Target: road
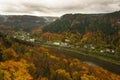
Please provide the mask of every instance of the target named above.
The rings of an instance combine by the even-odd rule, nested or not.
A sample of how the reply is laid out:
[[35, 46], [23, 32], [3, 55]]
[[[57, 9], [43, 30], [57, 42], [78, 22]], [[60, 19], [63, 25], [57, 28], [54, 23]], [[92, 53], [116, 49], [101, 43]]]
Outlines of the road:
[[84, 53], [80, 52], [76, 52], [71, 50], [68, 50], [64, 48], [49, 46], [43, 46], [48, 48], [49, 48], [49, 49], [58, 54], [60, 53], [61, 55], [61, 53], [66, 55], [70, 57], [80, 59], [80, 61], [84, 62], [88, 62], [101, 67], [107, 70], [116, 74], [120, 75], [120, 65], [118, 64], [117, 64], [107, 61], [91, 56], [85, 54], [84, 56]]

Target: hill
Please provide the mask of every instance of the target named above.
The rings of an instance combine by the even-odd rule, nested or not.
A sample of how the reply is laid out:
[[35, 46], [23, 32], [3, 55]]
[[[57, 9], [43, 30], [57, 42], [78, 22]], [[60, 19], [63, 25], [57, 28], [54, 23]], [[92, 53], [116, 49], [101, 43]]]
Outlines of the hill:
[[[120, 76], [116, 74], [110, 72], [100, 67], [90, 66], [81, 62], [79, 59], [75, 59], [68, 56], [64, 55], [60, 52], [40, 46], [31, 46], [23, 44], [16, 42], [7, 35], [0, 33], [0, 79], [3, 80], [120, 80]], [[10, 45], [9, 46], [5, 45], [7, 44], [10, 43]], [[59, 53], [61, 54], [58, 54]]]
[[[43, 31], [45, 32], [49, 32], [63, 34], [67, 36], [65, 37], [70, 39], [69, 40], [74, 39], [73, 42], [74, 45], [75, 43], [82, 44], [86, 44], [84, 43], [89, 44], [87, 43], [92, 44], [98, 45], [103, 47], [104, 46], [109, 46], [109, 45], [113, 47], [120, 47], [120, 11], [116, 12], [103, 14], [66, 14], [62, 16], [62, 17], [58, 19], [54, 22], [45, 26], [44, 28], [43, 26]], [[73, 36], [74, 34], [74, 38]], [[71, 35], [71, 39], [70, 38]]]
[[43, 28], [44, 31], [54, 32], [58, 32], [58, 33], [66, 31], [73, 32], [77, 31], [81, 33], [86, 33], [84, 32], [90, 31], [94, 32], [98, 30], [106, 34], [106, 35], [110, 35], [115, 33], [117, 32], [119, 27], [120, 27], [120, 11], [118, 12], [117, 12], [106, 14], [66, 14], [62, 16], [62, 17], [58, 19], [54, 22], [48, 25]]
[[9, 26], [13, 27], [15, 31], [16, 30], [20, 30], [21, 29], [25, 31], [31, 31], [31, 30], [36, 28], [39, 27], [40, 27], [54, 21], [57, 17], [43, 17], [29, 16], [25, 15], [21, 16], [17, 15], [19, 16], [15, 15], [11, 15], [9, 16], [5, 15], [1, 15], [0, 18], [0, 25]]

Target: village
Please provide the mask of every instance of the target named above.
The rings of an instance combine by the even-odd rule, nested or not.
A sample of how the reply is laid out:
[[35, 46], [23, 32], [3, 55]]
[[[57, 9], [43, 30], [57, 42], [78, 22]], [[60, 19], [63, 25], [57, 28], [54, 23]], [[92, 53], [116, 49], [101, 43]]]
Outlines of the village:
[[[68, 43], [71, 41], [67, 39], [65, 39], [63, 43], [63, 41], [47, 41], [44, 43], [43, 44], [51, 45], [61, 47], [69, 48], [76, 49], [80, 49], [81, 48], [87, 51], [96, 52], [103, 54], [105, 53], [114, 55], [116, 53], [114, 49], [109, 48], [105, 48], [101, 49], [97, 48], [97, 46], [92, 44], [84, 44], [82, 47], [73, 45]], [[12, 38], [14, 38], [25, 41], [35, 43], [41, 43], [42, 41], [42, 39], [37, 38], [33, 36], [29, 33], [22, 31], [17, 31], [19, 32], [14, 32], [12, 36], [14, 37]]]
[[[93, 51], [93, 52], [96, 51], [100, 53], [108, 53], [114, 55], [115, 54], [115, 50], [110, 48], [99, 49], [95, 47], [97, 46], [93, 46], [92, 44], [86, 44], [88, 45], [84, 45], [82, 48], [86, 50]], [[77, 49], [81, 48], [81, 47], [68, 44], [67, 41], [65, 42], [53, 42], [52, 45], [64, 47], [74, 48], [78, 48]]]
[[35, 40], [30, 34], [30, 33], [25, 32], [21, 31], [23, 32], [19, 31], [21, 32], [14, 32], [13, 37], [14, 38], [15, 38], [26, 41], [31, 42], [35, 42]]

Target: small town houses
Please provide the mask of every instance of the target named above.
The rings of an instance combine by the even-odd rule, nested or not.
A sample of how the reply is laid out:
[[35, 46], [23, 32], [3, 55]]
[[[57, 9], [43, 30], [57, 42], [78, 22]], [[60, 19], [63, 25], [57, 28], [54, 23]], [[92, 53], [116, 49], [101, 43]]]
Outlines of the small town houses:
[[14, 32], [13, 37], [14, 38], [15, 38], [26, 41], [31, 42], [35, 42], [35, 39], [30, 35], [31, 34], [23, 31], [18, 31], [20, 32]]

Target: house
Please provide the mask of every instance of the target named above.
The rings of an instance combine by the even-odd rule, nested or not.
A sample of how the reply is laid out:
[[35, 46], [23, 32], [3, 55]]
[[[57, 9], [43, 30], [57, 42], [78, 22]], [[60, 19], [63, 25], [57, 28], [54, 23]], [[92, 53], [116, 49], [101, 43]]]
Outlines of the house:
[[84, 45], [84, 48], [88, 48], [88, 46], [86, 45]]
[[100, 50], [101, 53], [104, 53], [104, 50]]
[[66, 39], [65, 38], [65, 42], [70, 42], [70, 40]]
[[17, 36], [12, 36], [15, 38], [17, 38]]
[[113, 53], [115, 53], [115, 51], [113, 50], [110, 51]]
[[35, 39], [29, 39], [30, 42], [35, 42]]
[[69, 45], [66, 43], [61, 42], [61, 44], [60, 45], [64, 47], [67, 47]]
[[26, 33], [28, 32], [24, 33], [25, 36], [30, 36], [30, 33]]
[[60, 43], [58, 42], [53, 42], [53, 45], [60, 45]]
[[94, 50], [96, 48], [94, 46], [90, 46], [92, 47], [90, 48]]
[[108, 48], [107, 47], [106, 52], [110, 52], [110, 49]]
[[120, 21], [118, 21], [117, 24], [120, 24]]

